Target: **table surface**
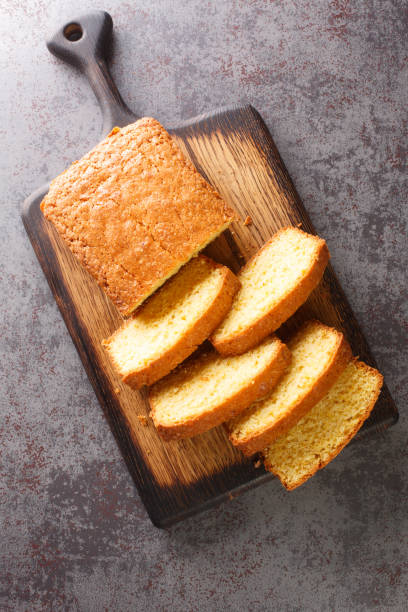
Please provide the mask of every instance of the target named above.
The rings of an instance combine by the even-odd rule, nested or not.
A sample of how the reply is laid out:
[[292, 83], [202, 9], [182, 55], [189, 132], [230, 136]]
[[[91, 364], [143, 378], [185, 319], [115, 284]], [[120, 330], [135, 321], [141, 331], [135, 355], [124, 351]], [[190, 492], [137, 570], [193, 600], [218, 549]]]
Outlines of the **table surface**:
[[274, 481], [168, 530], [158, 530], [150, 523], [94, 395], [24, 231], [19, 214], [23, 198], [97, 142], [102, 124], [93, 95], [81, 75], [48, 54], [43, 41], [56, 25], [91, 8], [101, 8], [100, 2], [27, 0], [23, 3], [6, 3], [0, 23], [4, 84], [1, 90], [3, 140], [0, 279], [1, 283], [1, 379], [0, 458], [2, 549], [0, 556], [0, 610], [110, 610], [252, 610], [404, 610], [408, 594], [407, 439], [407, 270], [408, 266], [406, 145], [407, 55], [407, 11], [405, 1], [229, 1], [105, 2], [114, 20], [115, 36], [112, 72], [125, 99], [139, 114], [153, 115], [167, 125], [226, 104], [250, 102], [262, 113], [318, 232], [327, 240], [335, 267], [400, 410], [400, 423], [384, 435], [350, 446], [328, 467], [301, 488], [289, 494]]

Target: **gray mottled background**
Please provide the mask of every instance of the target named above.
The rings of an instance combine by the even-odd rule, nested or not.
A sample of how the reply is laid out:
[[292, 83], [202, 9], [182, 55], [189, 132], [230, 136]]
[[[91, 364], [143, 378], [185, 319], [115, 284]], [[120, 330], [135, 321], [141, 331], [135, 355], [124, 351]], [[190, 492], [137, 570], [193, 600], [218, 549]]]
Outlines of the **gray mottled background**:
[[[407, 442], [407, 182], [405, 149], [407, 141], [407, 3], [403, 0], [269, 1], [106, 1], [105, 6], [89, 1], [1, 0], [0, 43], [2, 121], [1, 290], [1, 456], [1, 610], [155, 611], [282, 610], [406, 610], [408, 593]], [[140, 502], [24, 232], [18, 212], [25, 197], [99, 140], [101, 120], [94, 98], [82, 76], [49, 55], [43, 41], [52, 27], [88, 8], [106, 8], [113, 16], [115, 27], [113, 74], [125, 99], [139, 114], [152, 114], [167, 125], [226, 104], [249, 101], [263, 114], [319, 233], [327, 239], [335, 267], [402, 413], [399, 424], [384, 435], [349, 448], [325, 470], [290, 495], [274, 482], [164, 532], [153, 528]]]

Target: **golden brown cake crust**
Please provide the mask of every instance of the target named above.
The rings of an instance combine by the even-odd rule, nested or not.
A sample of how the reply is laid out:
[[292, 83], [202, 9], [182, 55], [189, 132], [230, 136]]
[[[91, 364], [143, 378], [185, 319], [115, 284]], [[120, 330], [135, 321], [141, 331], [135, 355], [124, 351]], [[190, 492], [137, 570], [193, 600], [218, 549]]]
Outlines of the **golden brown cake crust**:
[[150, 414], [159, 433], [165, 440], [189, 438], [209, 430], [236, 416], [252, 403], [270, 391], [275, 386], [289, 364], [291, 359], [291, 353], [285, 344], [281, 343], [275, 359], [257, 376], [253, 379], [252, 383], [205, 414], [169, 425], [161, 423], [155, 411], [154, 394], [154, 387], [149, 394], [149, 401], [151, 408]]
[[[231, 306], [233, 298], [240, 286], [238, 279], [228, 268], [215, 262], [206, 256], [200, 255], [199, 257], [204, 260], [209, 267], [222, 270], [217, 294], [209, 309], [199, 318], [183, 337], [173, 346], [143, 368], [126, 375], [122, 375], [122, 381], [137, 390], [144, 385], [151, 385], [168, 374], [173, 369], [197, 349], [196, 348], [203, 342], [226, 315]], [[120, 368], [110, 352], [110, 346], [116, 335], [121, 333], [121, 327], [110, 338], [103, 343], [116, 368], [120, 372]]]
[[211, 240], [228, 226], [234, 218], [234, 213], [184, 156], [165, 129], [153, 118], [143, 118], [123, 128], [113, 128], [112, 133], [81, 159], [52, 181], [49, 191], [41, 205], [42, 212], [55, 226], [72, 251], [113, 301], [123, 315], [127, 316], [150, 294]]
[[[235, 333], [218, 338], [216, 334], [211, 335], [210, 341], [219, 353], [225, 355], [236, 355], [241, 354], [260, 343], [265, 337], [278, 329], [307, 299], [310, 294], [320, 281], [330, 258], [329, 250], [324, 240], [316, 236], [309, 236], [317, 241], [317, 254], [312, 265], [300, 282], [289, 292], [285, 295], [275, 307], [239, 333]], [[245, 265], [241, 273], [275, 240], [289, 229], [305, 234], [301, 229], [291, 227], [279, 230]]]
[[[255, 453], [263, 450], [272, 442], [282, 435], [292, 427], [325, 395], [349, 362], [352, 357], [351, 347], [341, 332], [336, 331], [338, 337], [336, 347], [329, 365], [324, 373], [318, 378], [310, 391], [303, 397], [299, 403], [293, 406], [277, 421], [272, 424], [265, 424], [264, 428], [245, 437], [237, 438], [231, 430], [229, 436], [231, 443], [242, 451], [244, 455], [249, 456]], [[307, 322], [299, 331], [304, 330], [310, 325], [322, 324], [320, 322], [312, 320]]]
[[301, 485], [314, 475], [319, 470], [323, 468], [335, 458], [351, 440], [355, 436], [371, 413], [376, 403], [383, 384], [383, 376], [379, 371], [362, 362], [355, 361], [355, 365], [361, 369], [370, 371], [375, 374], [377, 381], [377, 389], [374, 397], [371, 403], [367, 405], [366, 409], [363, 415], [349, 435], [339, 444], [333, 453], [324, 461], [320, 461], [316, 468], [305, 474], [294, 483], [288, 484], [272, 467], [266, 459], [264, 462], [265, 468], [279, 478], [283, 486], [288, 490], [293, 490]]

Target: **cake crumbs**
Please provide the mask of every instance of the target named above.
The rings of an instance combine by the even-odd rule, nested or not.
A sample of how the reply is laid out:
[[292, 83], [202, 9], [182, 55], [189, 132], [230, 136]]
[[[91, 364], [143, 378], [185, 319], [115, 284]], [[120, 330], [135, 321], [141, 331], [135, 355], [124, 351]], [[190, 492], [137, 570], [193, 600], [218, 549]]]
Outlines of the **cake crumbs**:
[[244, 221], [244, 225], [247, 226], [252, 225], [253, 222], [251, 217], [249, 216], [247, 216]]
[[302, 222], [299, 222], [296, 226], [296, 227], [301, 228], [302, 228]]
[[110, 133], [109, 136], [111, 136], [119, 132], [120, 130], [120, 128], [116, 126], [116, 127], [113, 128]]
[[259, 458], [255, 460], [253, 464], [255, 469], [258, 469], [261, 465], [262, 463], [260, 459]]
[[144, 415], [138, 415], [138, 417], [137, 417], [142, 426], [144, 426], [144, 427], [148, 425], [148, 420], [146, 416]]
[[114, 389], [114, 393], [118, 395], [118, 393], [119, 395], [121, 391], [119, 387], [117, 387]]

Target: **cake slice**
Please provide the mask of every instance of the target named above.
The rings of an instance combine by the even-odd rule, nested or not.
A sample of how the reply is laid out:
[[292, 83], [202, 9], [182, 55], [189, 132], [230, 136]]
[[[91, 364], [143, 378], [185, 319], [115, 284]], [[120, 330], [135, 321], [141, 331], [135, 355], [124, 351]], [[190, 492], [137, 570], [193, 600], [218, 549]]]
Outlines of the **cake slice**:
[[208, 430], [242, 411], [257, 399], [266, 395], [277, 382], [290, 362], [290, 353], [286, 346], [276, 337], [269, 337], [262, 344], [241, 356], [223, 357], [213, 351], [183, 364], [168, 376], [157, 383], [150, 389], [149, 398], [151, 409], [151, 415], [160, 435], [166, 439], [190, 437]]
[[310, 321], [303, 325], [293, 338], [287, 343], [292, 355], [292, 361], [285, 374], [268, 397], [254, 404], [228, 424], [231, 443], [238, 447], [246, 456], [262, 450], [275, 439], [281, 436], [292, 427], [324, 396], [351, 359], [351, 350], [342, 333], [317, 321]]
[[144, 385], [150, 385], [166, 375], [187, 357], [205, 340], [224, 317], [230, 308], [234, 296], [239, 287], [239, 280], [228, 268], [200, 254], [187, 264], [140, 307], [134, 315], [108, 339], [103, 342], [116, 370], [124, 382], [137, 389]]
[[329, 252], [324, 240], [316, 236], [310, 235], [295, 227], [288, 227], [277, 232], [250, 261], [243, 267], [238, 276], [241, 282], [241, 288], [236, 296], [229, 314], [214, 333], [210, 339], [217, 351], [225, 355], [242, 353], [259, 343], [262, 339], [277, 329], [302, 305], [319, 282], [329, 259]]
[[172, 275], [227, 227], [235, 217], [233, 212], [186, 158], [165, 129], [154, 118], [143, 118], [123, 128], [116, 128], [98, 145], [51, 182], [50, 188], [41, 205], [45, 217], [52, 222], [73, 253], [104, 290], [123, 315], [127, 316]]
[[361, 362], [353, 360], [348, 365], [328, 392], [297, 424], [265, 450], [265, 468], [279, 477], [283, 485], [289, 490], [296, 488], [336, 457], [358, 431], [373, 409], [382, 387], [383, 377], [378, 371]]

